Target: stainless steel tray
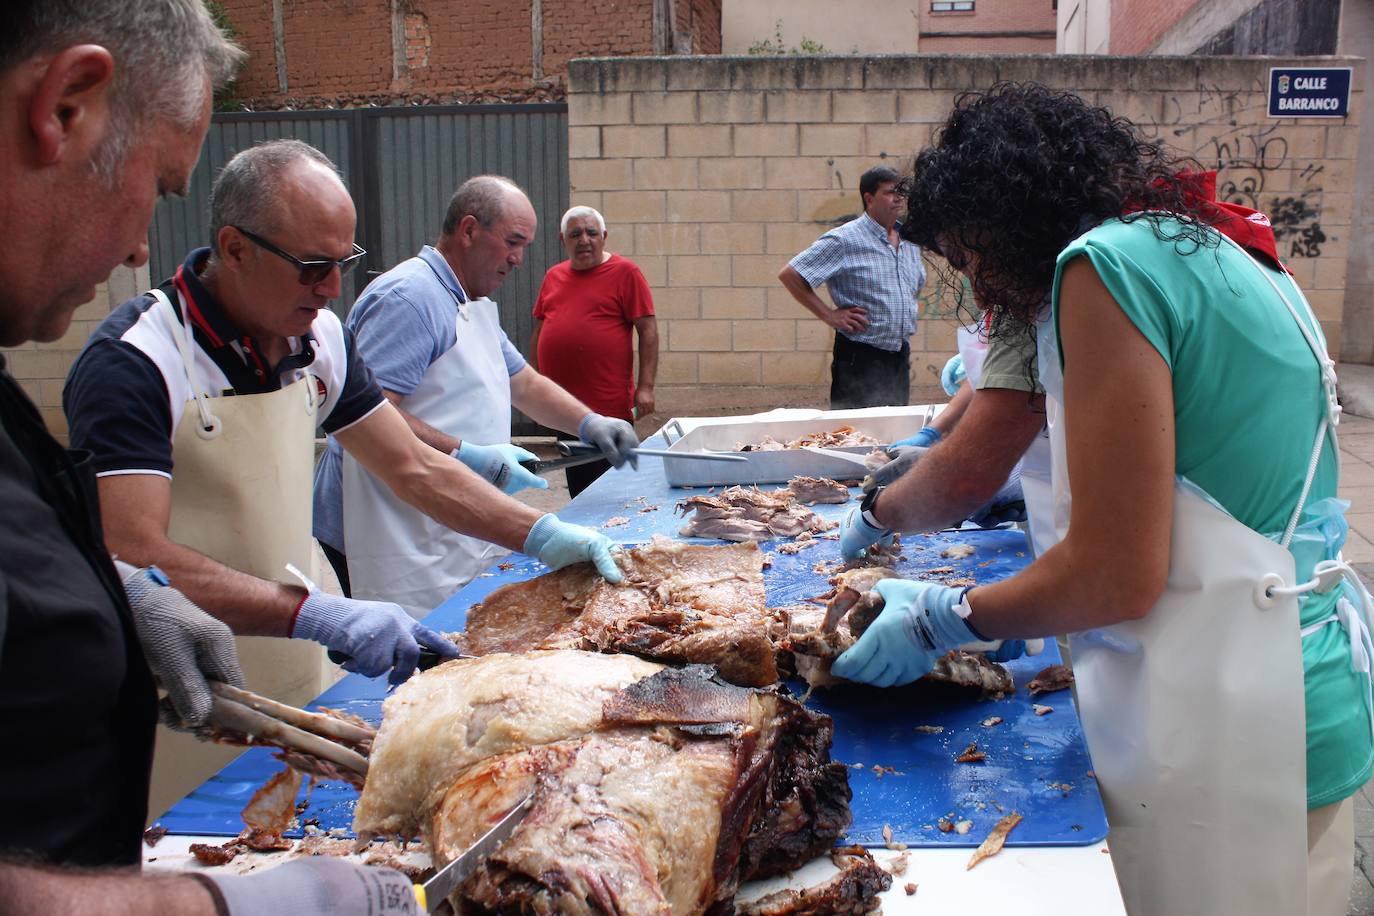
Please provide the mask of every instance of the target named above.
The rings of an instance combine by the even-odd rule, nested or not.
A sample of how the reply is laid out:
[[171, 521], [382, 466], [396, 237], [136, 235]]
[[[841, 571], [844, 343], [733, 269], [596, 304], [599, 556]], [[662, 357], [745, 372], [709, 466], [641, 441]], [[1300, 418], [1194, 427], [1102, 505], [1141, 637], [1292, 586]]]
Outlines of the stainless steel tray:
[[[664, 438], [670, 442], [668, 452], [712, 451], [743, 456], [746, 462], [706, 462], [663, 457], [664, 471], [669, 485], [680, 487], [704, 487], [741, 484], [782, 483], [796, 476], [828, 477], [841, 480], [862, 478], [863, 470], [848, 461], [801, 449], [786, 449], [767, 451], [738, 451], [736, 445], [761, 442], [768, 435], [779, 441], [788, 441], [809, 434], [849, 426], [886, 444], [912, 435], [922, 427], [922, 416], [907, 411], [898, 414], [849, 416], [842, 412], [830, 412], [807, 418], [779, 420], [744, 418], [738, 422], [703, 425], [686, 432], [675, 418], [664, 427]], [[861, 456], [875, 448], [866, 446], [833, 450]]]

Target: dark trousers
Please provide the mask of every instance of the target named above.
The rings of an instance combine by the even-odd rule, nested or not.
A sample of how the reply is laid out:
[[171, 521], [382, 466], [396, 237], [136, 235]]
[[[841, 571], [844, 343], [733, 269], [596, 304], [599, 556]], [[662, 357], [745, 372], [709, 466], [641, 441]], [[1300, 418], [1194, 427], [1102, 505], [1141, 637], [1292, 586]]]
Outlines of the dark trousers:
[[[590, 463], [568, 467], [564, 469], [570, 498], [574, 498], [599, 478], [602, 474], [611, 469], [611, 464], [603, 459]], [[560, 436], [559, 441], [578, 441], [578, 439]]]
[[831, 369], [830, 409], [846, 409], [881, 406], [907, 406], [910, 398], [910, 347], [906, 342], [899, 351], [888, 351], [854, 340], [836, 332]]
[[319, 542], [323, 553], [333, 569], [339, 582], [343, 596], [351, 598], [351, 586], [346, 558], [345, 554], [325, 543]]

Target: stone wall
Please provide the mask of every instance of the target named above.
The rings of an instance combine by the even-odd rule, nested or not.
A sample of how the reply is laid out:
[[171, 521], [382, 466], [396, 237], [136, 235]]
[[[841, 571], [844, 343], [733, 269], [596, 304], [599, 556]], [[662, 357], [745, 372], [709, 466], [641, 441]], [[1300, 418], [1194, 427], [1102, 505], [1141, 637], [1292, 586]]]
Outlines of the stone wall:
[[[931, 56], [901, 57], [707, 58], [598, 59], [571, 62], [569, 96], [572, 203], [597, 206], [609, 220], [609, 247], [637, 260], [654, 290], [662, 337], [659, 402], [671, 414], [825, 403], [832, 332], [793, 301], [775, 277], [787, 260], [825, 230], [860, 211], [857, 176], [882, 161], [904, 169], [962, 90], [988, 87], [1000, 79], [1035, 80], [1070, 89], [1135, 121], [1208, 167], [1220, 169], [1219, 186], [1224, 196], [1271, 213], [1282, 250], [1326, 329], [1332, 352], [1339, 352], [1358, 120], [1269, 119], [1264, 115], [1268, 67], [1312, 62], [1280, 59]], [[940, 397], [936, 375], [954, 349], [952, 300], [934, 270], [921, 296], [923, 319], [913, 340], [913, 400]], [[1363, 86], [1362, 61], [1340, 61], [1356, 67], [1355, 86]]]

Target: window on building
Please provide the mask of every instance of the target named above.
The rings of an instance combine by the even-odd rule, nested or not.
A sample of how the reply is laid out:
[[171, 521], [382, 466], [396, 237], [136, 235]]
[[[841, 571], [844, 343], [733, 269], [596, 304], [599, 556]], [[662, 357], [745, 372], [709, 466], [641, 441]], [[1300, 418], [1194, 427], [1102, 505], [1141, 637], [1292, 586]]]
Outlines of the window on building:
[[976, 9], [974, 0], [932, 0], [930, 10], [933, 13], [964, 12], [972, 12]]

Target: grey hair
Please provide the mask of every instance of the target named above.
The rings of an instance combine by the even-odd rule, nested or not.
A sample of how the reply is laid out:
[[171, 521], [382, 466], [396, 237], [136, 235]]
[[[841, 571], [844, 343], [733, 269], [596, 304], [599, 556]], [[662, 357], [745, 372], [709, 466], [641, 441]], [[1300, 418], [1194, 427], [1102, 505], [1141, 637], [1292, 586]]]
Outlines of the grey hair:
[[210, 234], [212, 250], [218, 254], [218, 235], [224, 226], [242, 227], [259, 234], [269, 234], [277, 227], [272, 222], [283, 179], [291, 164], [304, 159], [328, 167], [342, 182], [342, 177], [334, 163], [323, 153], [309, 144], [295, 139], [278, 139], [264, 142], [239, 152], [221, 169], [212, 186], [210, 197]]
[[569, 223], [574, 219], [588, 217], [594, 218], [603, 236], [606, 230], [606, 224], [603, 215], [591, 206], [573, 206], [562, 216], [560, 224], [560, 234], [566, 234]]
[[514, 182], [502, 176], [490, 175], [480, 175], [468, 179], [459, 186], [450, 200], [442, 226], [442, 234], [447, 235], [455, 231], [465, 216], [473, 216], [482, 227], [490, 229], [505, 216], [507, 198], [511, 190], [523, 194], [523, 190]]
[[36, 56], [50, 54], [78, 44], [96, 44], [108, 50], [114, 59], [115, 71], [110, 95], [111, 117], [108, 133], [94, 154], [91, 166], [110, 187], [119, 185], [118, 170], [140, 134], [149, 124], [167, 121], [179, 127], [191, 127], [200, 116], [208, 92], [218, 89], [233, 77], [245, 54], [218, 29], [201, 0], [5, 0], [0, 18], [0, 72], [7, 71]]

